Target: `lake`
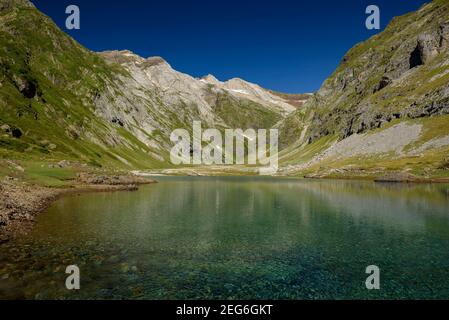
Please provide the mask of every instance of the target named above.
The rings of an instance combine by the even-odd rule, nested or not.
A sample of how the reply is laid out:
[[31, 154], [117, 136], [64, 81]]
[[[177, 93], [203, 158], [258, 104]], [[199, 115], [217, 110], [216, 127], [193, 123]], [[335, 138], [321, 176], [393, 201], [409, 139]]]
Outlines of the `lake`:
[[[316, 180], [257, 177], [158, 177], [159, 183], [142, 187], [135, 192], [97, 193], [68, 196], [59, 200], [40, 216], [31, 233], [16, 241], [0, 246], [0, 298], [7, 299], [288, 299], [449, 299], [449, 186], [442, 184], [377, 184], [373, 182]], [[66, 268], [75, 264], [80, 268], [81, 290], [70, 291], [65, 288]], [[373, 264], [380, 268], [381, 290], [366, 290], [366, 268]]]

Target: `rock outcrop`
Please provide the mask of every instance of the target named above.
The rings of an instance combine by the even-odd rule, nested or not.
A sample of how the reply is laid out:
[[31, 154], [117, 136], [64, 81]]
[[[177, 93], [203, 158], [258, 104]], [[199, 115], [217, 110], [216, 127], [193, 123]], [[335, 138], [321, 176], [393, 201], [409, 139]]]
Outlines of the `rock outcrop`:
[[[445, 138], [449, 133], [449, 1], [435, 0], [417, 11], [393, 19], [384, 31], [349, 50], [334, 73], [325, 81], [319, 91], [305, 103], [303, 107], [289, 116], [279, 124], [282, 152], [281, 162], [286, 166], [286, 174], [296, 174], [309, 170], [311, 175], [323, 177], [354, 174], [361, 177], [385, 175], [386, 168], [396, 171], [410, 170], [427, 177], [433, 172], [437, 175], [446, 175], [443, 157], [449, 152], [449, 144]], [[419, 128], [423, 129], [408, 131], [399, 128]]]
[[[449, 31], [449, 2], [436, 0], [417, 11], [403, 17], [395, 18], [385, 31], [358, 45], [349, 51], [342, 60], [341, 64], [331, 77], [326, 80], [314, 98], [305, 104], [306, 111], [312, 119], [306, 135], [309, 142], [313, 142], [327, 135], [337, 135], [342, 139], [356, 133], [360, 133], [373, 129], [379, 128], [397, 118], [415, 118], [447, 114], [449, 110], [449, 81], [442, 81], [447, 78], [449, 55], [448, 47]], [[289, 117], [296, 117], [305, 111], [301, 110]], [[426, 85], [426, 89], [419, 90]]]

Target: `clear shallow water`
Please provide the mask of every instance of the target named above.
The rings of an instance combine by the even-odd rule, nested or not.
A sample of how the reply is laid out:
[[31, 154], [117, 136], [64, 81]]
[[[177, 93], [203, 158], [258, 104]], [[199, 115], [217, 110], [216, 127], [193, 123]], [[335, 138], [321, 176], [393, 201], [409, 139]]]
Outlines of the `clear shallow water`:
[[[173, 178], [163, 177], [158, 184], [143, 187], [137, 192], [99, 193], [67, 197], [58, 201], [45, 213], [39, 216], [38, 223], [30, 234], [18, 241], [0, 247], [0, 298], [59, 299], [99, 298], [104, 299], [130, 298], [141, 299], [372, 299], [399, 298], [449, 299], [449, 185], [404, 185], [338, 181], [316, 181], [264, 178]], [[73, 292], [65, 289], [65, 267], [74, 264], [81, 268], [81, 291]], [[381, 291], [369, 291], [365, 288], [366, 266], [375, 264], [381, 268]]]

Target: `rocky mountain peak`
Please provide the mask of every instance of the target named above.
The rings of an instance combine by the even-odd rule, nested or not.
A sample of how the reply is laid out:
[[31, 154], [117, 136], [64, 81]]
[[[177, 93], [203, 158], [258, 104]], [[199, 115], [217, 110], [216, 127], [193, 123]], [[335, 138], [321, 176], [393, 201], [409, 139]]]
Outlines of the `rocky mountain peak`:
[[239, 78], [233, 78], [225, 82], [225, 86], [229, 88], [229, 89], [238, 90], [243, 90], [253, 89], [257, 86], [258, 88], [258, 85], [248, 82]]
[[205, 76], [200, 79], [206, 82], [211, 84], [218, 85], [222, 84], [216, 77], [210, 74], [209, 74]]
[[109, 51], [106, 51], [98, 53], [109, 62], [118, 63], [118, 64], [135, 63], [141, 63], [145, 60], [143, 58], [139, 56], [128, 50], [113, 50]]
[[140, 56], [129, 50], [114, 50], [101, 52], [99, 54], [109, 62], [114, 63], [123, 64], [121, 65], [128, 64], [133, 64], [140, 67], [145, 68], [161, 65], [165, 65], [170, 67], [168, 63], [162, 58], [157, 56], [153, 57], [150, 57], [146, 59]]
[[142, 64], [143, 67], [146, 68], [161, 65], [165, 65], [169, 66], [169, 65], [162, 57], [156, 56], [154, 57], [150, 57], [145, 60]]

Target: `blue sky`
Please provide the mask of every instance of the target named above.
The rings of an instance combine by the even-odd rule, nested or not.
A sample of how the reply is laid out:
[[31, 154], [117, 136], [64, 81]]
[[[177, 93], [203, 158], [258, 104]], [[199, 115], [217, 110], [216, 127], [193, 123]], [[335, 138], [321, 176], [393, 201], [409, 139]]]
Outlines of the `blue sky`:
[[[176, 69], [196, 77], [211, 73], [221, 80], [239, 77], [259, 84], [267, 88], [285, 92], [298, 93], [316, 91], [337, 66], [343, 56], [353, 45], [370, 37], [379, 31], [370, 31], [365, 28], [365, 8], [371, 4], [379, 5], [381, 12], [381, 29], [385, 27], [392, 17], [416, 10], [428, 0], [312, 0], [308, 1], [296, 0], [228, 0], [224, 1], [204, 0], [129, 0], [125, 1], [87, 0], [31, 0], [39, 9], [49, 16], [65, 31], [86, 47], [94, 51], [114, 49], [128, 49], [144, 57], [153, 56], [162, 56]], [[65, 8], [71, 4], [79, 5], [81, 13], [81, 30], [65, 30]]]

